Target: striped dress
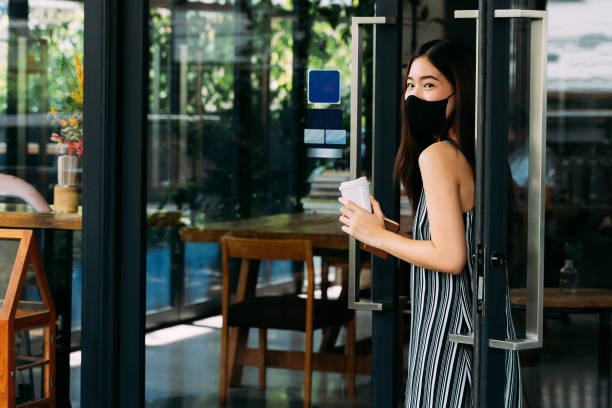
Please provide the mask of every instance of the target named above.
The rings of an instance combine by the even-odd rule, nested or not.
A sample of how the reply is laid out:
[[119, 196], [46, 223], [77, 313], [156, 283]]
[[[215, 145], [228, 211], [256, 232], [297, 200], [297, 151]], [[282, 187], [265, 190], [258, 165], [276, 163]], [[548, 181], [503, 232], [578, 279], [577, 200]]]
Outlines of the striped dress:
[[[473, 407], [472, 376], [473, 346], [450, 342], [447, 337], [452, 333], [466, 334], [473, 331], [472, 324], [472, 264], [468, 261], [463, 271], [457, 275], [435, 271], [411, 265], [410, 289], [411, 299], [411, 321], [405, 402], [405, 408], [416, 408], [429, 407], [434, 408], [449, 407], [456, 408]], [[523, 407], [519, 360], [517, 351], [506, 351], [506, 365], [505, 408], [519, 408]], [[430, 234], [425, 195], [422, 189], [413, 224], [413, 237], [417, 240], [430, 240]], [[473, 248], [472, 233], [474, 218], [474, 208], [463, 214], [468, 260]], [[506, 294], [507, 338], [516, 338], [510, 312], [508, 291]]]

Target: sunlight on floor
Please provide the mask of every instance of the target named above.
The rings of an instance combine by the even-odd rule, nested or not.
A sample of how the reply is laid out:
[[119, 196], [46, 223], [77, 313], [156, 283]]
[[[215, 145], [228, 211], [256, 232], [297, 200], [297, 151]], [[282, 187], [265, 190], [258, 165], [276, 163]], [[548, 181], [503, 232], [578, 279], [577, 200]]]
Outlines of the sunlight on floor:
[[147, 347], [154, 346], [159, 346], [166, 345], [187, 339], [193, 337], [199, 336], [210, 332], [214, 329], [207, 327], [202, 327], [191, 325], [179, 325], [151, 332], [145, 335], [145, 344]]

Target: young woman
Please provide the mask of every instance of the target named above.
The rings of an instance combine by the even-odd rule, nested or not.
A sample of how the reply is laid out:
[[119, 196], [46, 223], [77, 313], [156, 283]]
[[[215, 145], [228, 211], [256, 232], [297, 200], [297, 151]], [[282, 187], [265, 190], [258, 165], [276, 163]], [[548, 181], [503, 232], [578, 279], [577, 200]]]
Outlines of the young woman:
[[[413, 240], [385, 230], [383, 214], [377, 201], [371, 196], [373, 214], [340, 197], [342, 230], [368, 245], [379, 248], [411, 264], [410, 288], [412, 312], [405, 407], [452, 407], [461, 408], [473, 406], [471, 376], [473, 353], [472, 346], [451, 342], [448, 338], [451, 333], [467, 333], [472, 331], [472, 265], [468, 260], [472, 250], [472, 238], [474, 197], [474, 95], [475, 57], [470, 49], [455, 41], [435, 40], [422, 45], [410, 58], [403, 88], [402, 113], [402, 138], [395, 161], [394, 179], [402, 181], [414, 209]], [[517, 352], [506, 352], [506, 379], [504, 407], [522, 407], [520, 371]], [[515, 338], [507, 294], [507, 338]]]

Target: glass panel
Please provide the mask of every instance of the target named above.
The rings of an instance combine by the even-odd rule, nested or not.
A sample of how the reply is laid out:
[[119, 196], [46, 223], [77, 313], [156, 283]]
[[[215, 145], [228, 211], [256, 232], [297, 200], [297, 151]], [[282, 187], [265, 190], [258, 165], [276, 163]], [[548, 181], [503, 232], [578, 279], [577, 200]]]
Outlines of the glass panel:
[[[612, 99], [612, 29], [606, 16], [612, 12], [612, 4], [590, 0], [581, 2], [550, 0], [546, 4], [548, 15], [548, 98], [546, 160], [546, 202], [544, 280], [544, 346], [540, 349], [520, 353], [526, 397], [529, 407], [564, 406], [596, 407], [609, 405], [610, 385], [609, 381], [610, 319], [609, 311], [612, 304], [612, 279], [608, 272], [612, 266], [609, 254], [612, 249], [611, 192], [609, 180], [612, 173], [611, 125]], [[520, 288], [525, 286], [526, 201], [529, 187], [527, 135], [527, 119], [530, 108], [528, 100], [529, 36], [528, 22], [514, 23], [513, 58], [510, 68], [512, 86], [509, 165], [512, 173], [514, 198], [510, 223], [510, 251], [511, 282], [517, 327], [524, 326]], [[532, 8], [532, 2], [517, 1], [516, 8]]]
[[0, 298], [2, 301], [1, 305], [3, 305], [6, 294], [16, 258], [17, 252], [20, 244], [20, 240], [0, 239]]
[[16, 333], [15, 353], [16, 357], [16, 366], [19, 367], [23, 365], [32, 363], [32, 358], [42, 359], [45, 354], [45, 338], [46, 328], [41, 327], [38, 328], [22, 331]]
[[170, 246], [167, 241], [169, 232], [167, 228], [148, 229], [147, 252], [146, 258], [147, 266], [147, 274], [146, 291], [147, 295], [146, 302], [146, 307], [147, 313], [153, 313], [166, 310], [172, 307], [171, 300], [171, 253]]
[[[0, 27], [0, 52], [3, 57], [0, 67], [0, 78], [4, 79], [0, 85], [0, 113], [4, 118], [0, 135], [0, 172], [16, 176], [33, 185], [48, 203], [53, 203], [53, 185], [58, 184], [57, 155], [60, 151], [50, 138], [54, 132], [75, 150], [74, 156], [81, 151], [77, 141], [81, 139], [82, 100], [75, 57], [82, 57], [83, 19], [83, 4], [78, 2], [18, 2], [11, 0], [0, 9], [1, 22]], [[30, 210], [38, 208], [35, 200], [29, 195], [22, 196], [16, 190], [15, 199], [2, 199], [6, 202], [17, 203], [28, 202], [32, 207], [8, 207], [12, 210]]]
[[73, 250], [72, 269], [72, 296], [71, 319], [71, 330], [73, 331], [81, 329], [82, 296], [82, 280], [83, 276], [82, 267], [82, 231], [75, 231], [73, 236], [74, 238], [72, 250]]
[[22, 370], [17, 370], [15, 383], [16, 403], [19, 404], [44, 398], [44, 390], [43, 386], [44, 376], [44, 368], [40, 366], [35, 367]]
[[221, 260], [221, 254], [218, 243], [186, 243], [185, 248], [185, 304], [188, 305], [206, 301], [212, 298], [219, 298], [222, 287]]
[[[204, 401], [216, 401], [218, 388], [203, 384], [218, 384], [218, 380], [201, 375], [193, 380], [168, 381], [168, 371], [155, 369], [171, 350], [205, 341], [207, 353], [198, 355], [205, 361], [219, 361], [220, 346], [218, 336], [222, 271], [219, 237], [228, 232], [262, 238], [264, 231], [282, 239], [316, 224], [331, 239], [343, 234], [338, 225], [339, 184], [348, 179], [348, 136], [350, 100], [350, 16], [374, 14], [373, 1], [348, 2], [334, 0], [320, 4], [298, 1], [219, 2], [150, 2], [150, 47], [148, 137], [148, 224], [147, 305], [149, 326], [180, 320], [196, 320], [193, 330], [182, 329], [163, 346], [158, 340], [147, 343], [147, 399], [153, 405], [165, 405], [172, 394], [202, 396]], [[306, 291], [302, 262], [261, 261], [256, 283], [257, 295], [300, 295]], [[308, 104], [308, 70], [339, 70], [340, 103]], [[370, 175], [372, 93], [364, 90], [364, 175]], [[326, 148], [338, 158], [316, 157], [305, 142], [305, 129], [329, 133]], [[372, 89], [372, 33], [367, 31], [365, 45], [364, 89]], [[278, 383], [270, 380], [269, 387], [278, 387], [269, 403], [287, 403], [287, 380], [283, 370]], [[270, 348], [286, 348], [294, 344], [291, 333], [270, 333]], [[239, 262], [230, 263], [231, 293], [238, 287]], [[319, 397], [321, 405], [345, 400], [344, 391]], [[343, 281], [331, 275], [329, 295], [337, 298]], [[181, 373], [190, 372], [195, 357], [178, 362]], [[347, 259], [347, 252], [326, 250], [325, 258]], [[321, 296], [321, 261], [316, 262], [317, 295]], [[303, 239], [315, 239], [314, 233], [305, 232]], [[327, 121], [315, 117], [321, 110]], [[161, 222], [175, 217], [175, 223]], [[195, 329], [205, 327], [205, 334]]]
[[[55, 205], [55, 211], [67, 210], [68, 204], [77, 204], [81, 181], [82, 115], [82, 84], [80, 80], [82, 70], [84, 17], [83, 1], [23, 0], [1, 0], [0, 5], [0, 176], [2, 185], [7, 187], [7, 176], [17, 176], [20, 180], [13, 180], [8, 195], [0, 196], [0, 211], [49, 211], [48, 205]], [[71, 291], [65, 285], [71, 285], [72, 251], [64, 239], [70, 232], [52, 230], [53, 218], [45, 226], [45, 243], [54, 246], [45, 248], [48, 256], [43, 262], [50, 285], [59, 296], [55, 301], [59, 329], [70, 323], [71, 298], [67, 295]], [[68, 364], [67, 354], [70, 349], [70, 335], [58, 336], [58, 372], [62, 372], [61, 367]], [[58, 377], [56, 406], [68, 406], [66, 382], [70, 380], [67, 375]], [[73, 164], [65, 167], [67, 174], [76, 174], [76, 180], [59, 177], [58, 156], [70, 153], [68, 149], [72, 151], [71, 159], [64, 161]], [[23, 301], [39, 301], [40, 297], [33, 280], [29, 280], [23, 291]], [[60, 184], [77, 184], [59, 189], [65, 194], [54, 198], [54, 188]], [[30, 184], [38, 194], [27, 191], [19, 183]], [[33, 305], [22, 302], [21, 306], [31, 309]], [[62, 146], [58, 146], [57, 139], [63, 139]], [[23, 226], [31, 229], [31, 222]], [[42, 239], [39, 244], [42, 251]]]
[[32, 262], [28, 268], [22, 289], [18, 306], [18, 310], [17, 314], [24, 311], [46, 311], [47, 309], [42, 300], [40, 289], [37, 282], [34, 268]]
[[44, 368], [48, 365], [44, 363], [45, 351], [45, 340], [46, 328], [37, 328], [16, 333], [15, 344], [16, 368], [16, 399], [17, 403], [21, 403], [37, 399], [44, 398]]

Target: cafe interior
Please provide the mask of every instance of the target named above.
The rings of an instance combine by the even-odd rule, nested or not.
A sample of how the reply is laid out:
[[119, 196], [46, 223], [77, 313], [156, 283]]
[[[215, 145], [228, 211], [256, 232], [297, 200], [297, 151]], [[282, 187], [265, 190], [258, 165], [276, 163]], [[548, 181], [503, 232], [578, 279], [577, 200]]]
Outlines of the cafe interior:
[[[146, 10], [142, 82], [145, 86], [144, 173], [139, 175], [146, 198], [142, 211], [144, 237], [144, 326], [142, 332], [145, 406], [151, 408], [232, 406], [253, 407], [369, 407], [372, 394], [372, 311], [348, 309], [348, 238], [339, 225], [339, 184], [349, 180], [349, 134], [351, 75], [351, 17], [375, 14], [375, 0], [148, 0]], [[58, 406], [85, 407], [82, 368], [87, 347], [86, 292], [88, 251], [85, 238], [88, 206], [102, 206], [84, 193], [98, 175], [87, 174], [85, 161], [97, 154], [84, 125], [84, 112], [95, 112], [88, 94], [88, 43], [84, 1], [0, 0], [0, 307], [0, 354], [16, 360], [10, 370], [0, 367], [0, 397], [16, 406], [35, 400], [54, 401]], [[612, 27], [608, 22], [612, 4], [604, 0], [513, 0], [511, 7], [548, 11], [544, 297], [544, 345], [539, 349], [520, 352], [524, 397], [528, 407], [610, 407], [610, 312], [612, 308], [612, 165]], [[524, 330], [527, 200], [529, 181], [526, 138], [528, 106], [521, 45], [529, 26], [518, 21], [510, 26], [511, 36], [520, 39], [511, 47], [508, 158], [512, 205], [508, 217], [508, 274], [515, 325]], [[477, 1], [403, 0], [402, 63], [418, 45], [443, 36], [474, 42], [474, 24], [453, 19], [453, 10], [478, 8]], [[364, 58], [361, 175], [370, 178], [373, 165], [373, 31], [364, 32]], [[339, 140], [332, 146], [310, 148], [306, 140], [313, 107], [339, 110]], [[309, 72], [315, 70], [338, 73], [338, 102], [309, 100]], [[411, 306], [406, 300], [398, 312], [398, 404], [402, 403]], [[372, 262], [368, 254], [358, 265], [359, 296], [370, 297]], [[411, 233], [413, 215], [409, 199], [400, 189], [398, 222], [402, 233]], [[400, 297], [409, 295], [409, 265], [398, 262]], [[131, 147], [130, 141], [117, 140], [116, 155]]]

